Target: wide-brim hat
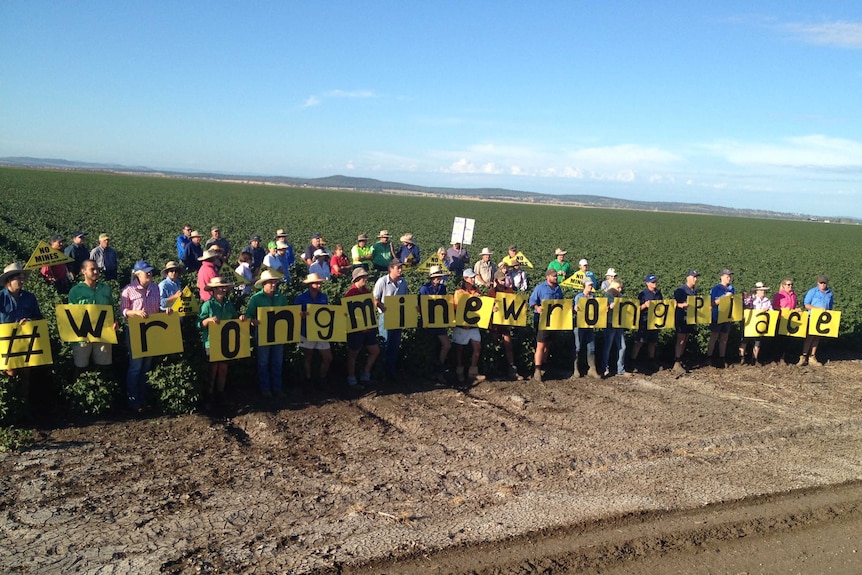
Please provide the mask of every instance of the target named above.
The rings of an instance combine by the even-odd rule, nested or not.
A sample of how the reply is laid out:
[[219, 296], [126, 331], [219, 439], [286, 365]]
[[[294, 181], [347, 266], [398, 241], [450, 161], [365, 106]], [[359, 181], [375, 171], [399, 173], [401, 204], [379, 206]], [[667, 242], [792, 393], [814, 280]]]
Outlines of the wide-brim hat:
[[413, 244], [414, 242], [414, 235], [411, 233], [406, 233], [400, 237], [400, 242], [405, 243], [409, 243]]
[[29, 270], [25, 270], [22, 265], [17, 262], [13, 262], [5, 267], [2, 274], [0, 277], [0, 288], [4, 288], [8, 279], [16, 275], [23, 275], [26, 282], [32, 272]]
[[376, 236], [379, 238], [383, 238], [383, 237], [387, 238], [391, 238], [391, 235], [388, 230], [381, 230], [379, 234]]
[[275, 242], [275, 248], [278, 249], [288, 249], [288, 244], [280, 240], [279, 240]]
[[488, 248], [486, 247], [481, 250], [480, 255], [493, 255], [493, 252]]
[[367, 241], [368, 239], [368, 238], [367, 234], [363, 233], [361, 234], [359, 234], [357, 238], [357, 241]]
[[605, 275], [611, 277], [616, 277], [617, 275], [617, 273], [614, 268], [608, 268], [608, 269]]
[[324, 257], [326, 257], [330, 255], [327, 249], [318, 249], [313, 252], [313, 258]]
[[322, 283], [326, 281], [326, 279], [321, 277], [318, 273], [314, 272], [307, 275], [307, 277], [303, 281], [304, 284], [318, 283]]
[[190, 239], [195, 237], [202, 238], [203, 236], [200, 231], [195, 230], [194, 232], [193, 230], [189, 236]]
[[277, 229], [276, 234], [275, 233], [276, 238], [280, 236], [287, 236], [287, 234], [285, 230], [280, 228], [281, 229]]
[[161, 277], [166, 277], [167, 273], [171, 270], [175, 269], [181, 271], [184, 269], [183, 264], [172, 260], [167, 262], [161, 272]]
[[556, 248], [554, 254], [556, 256], [562, 255], [566, 255], [567, 253], [567, 251], [560, 248]]
[[280, 281], [285, 277], [281, 273], [275, 270], [269, 269], [265, 269], [261, 274], [260, 278], [253, 284], [257, 287], [262, 287], [263, 284], [270, 281]]
[[222, 287], [227, 288], [232, 288], [235, 284], [226, 280], [220, 276], [215, 276], [217, 277], [212, 278], [208, 284], [203, 288], [207, 291], [213, 291], [213, 289]]
[[362, 267], [358, 267], [352, 270], [351, 281], [355, 282], [359, 279], [364, 277], [368, 277], [368, 272]]
[[221, 250], [212, 247], [203, 252], [202, 256], [197, 258], [198, 261], [206, 261], [211, 259], [220, 258], [221, 256]]
[[442, 266], [438, 265], [431, 265], [429, 271], [429, 278], [440, 277], [446, 277], [448, 274], [443, 270]]
[[752, 291], [765, 290], [769, 291], [770, 287], [766, 286], [765, 286], [763, 282], [756, 282], [754, 288], [752, 288]]

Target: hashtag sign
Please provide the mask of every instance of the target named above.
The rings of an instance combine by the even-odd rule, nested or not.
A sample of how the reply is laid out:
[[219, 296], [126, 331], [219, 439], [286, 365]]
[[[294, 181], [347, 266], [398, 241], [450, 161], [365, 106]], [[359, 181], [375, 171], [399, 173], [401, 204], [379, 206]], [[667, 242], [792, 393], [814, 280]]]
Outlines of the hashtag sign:
[[0, 324], [0, 369], [15, 369], [40, 365], [48, 365], [52, 363], [51, 351], [47, 325], [44, 319], [37, 321], [30, 321], [23, 324], [12, 323], [8, 324]]

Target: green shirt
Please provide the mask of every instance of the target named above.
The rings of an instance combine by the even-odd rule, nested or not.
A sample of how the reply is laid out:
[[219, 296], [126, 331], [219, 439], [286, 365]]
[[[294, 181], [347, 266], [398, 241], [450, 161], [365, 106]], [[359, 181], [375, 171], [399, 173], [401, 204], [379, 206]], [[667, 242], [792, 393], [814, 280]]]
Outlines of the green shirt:
[[113, 295], [110, 286], [101, 282], [97, 282], [96, 287], [92, 288], [84, 282], [80, 282], [72, 287], [68, 295], [68, 303], [72, 305], [85, 304], [108, 305], [113, 305]]
[[372, 247], [372, 262], [375, 267], [387, 268], [392, 258], [391, 243], [387, 242], [388, 243], [377, 242]]
[[558, 279], [558, 283], [561, 282], [568, 277], [572, 273], [572, 269], [570, 263], [564, 260], [561, 264], [556, 258], [548, 264], [548, 269], [557, 271]]
[[212, 317], [216, 317], [220, 320], [227, 320], [236, 319], [238, 316], [235, 306], [229, 300], [225, 299], [224, 303], [220, 303], [213, 297], [202, 304], [197, 323], [198, 327], [202, 329], [202, 340], [205, 348], [210, 348], [209, 335], [209, 326], [203, 326], [202, 324], [205, 319]]

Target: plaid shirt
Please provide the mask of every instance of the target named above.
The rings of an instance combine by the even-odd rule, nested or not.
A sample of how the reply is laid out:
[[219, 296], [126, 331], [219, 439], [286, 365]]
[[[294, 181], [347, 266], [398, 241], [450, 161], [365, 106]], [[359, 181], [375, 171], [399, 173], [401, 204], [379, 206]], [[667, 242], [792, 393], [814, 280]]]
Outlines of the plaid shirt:
[[143, 310], [150, 314], [155, 314], [160, 312], [160, 295], [158, 286], [153, 282], [148, 283], [146, 287], [142, 287], [137, 279], [133, 279], [131, 283], [124, 288], [121, 294], [120, 308], [124, 318], [128, 311], [136, 311]]

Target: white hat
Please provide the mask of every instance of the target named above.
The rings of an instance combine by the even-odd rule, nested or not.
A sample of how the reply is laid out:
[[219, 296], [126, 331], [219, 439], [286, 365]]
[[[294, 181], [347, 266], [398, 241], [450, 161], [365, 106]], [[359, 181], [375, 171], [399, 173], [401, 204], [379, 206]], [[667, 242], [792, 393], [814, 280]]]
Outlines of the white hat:
[[567, 251], [560, 248], [556, 248], [555, 251], [554, 255], [556, 256], [561, 255], [566, 255], [567, 253]]
[[13, 262], [5, 267], [2, 274], [0, 277], [0, 288], [5, 287], [6, 282], [10, 277], [21, 274], [23, 275], [25, 282], [32, 272], [29, 270], [25, 270], [22, 265], [16, 262]]
[[581, 259], [579, 262], [579, 266], [584, 266], [588, 265], [588, 260], [586, 259]]
[[493, 251], [492, 253], [489, 248], [485, 247], [486, 248], [483, 248], [480, 254], [481, 255], [493, 255]]
[[303, 281], [304, 284], [318, 283], [322, 283], [326, 281], [326, 279], [321, 277], [315, 272], [307, 275], [307, 276]]
[[614, 268], [608, 268], [608, 269], [605, 275], [608, 276], [612, 277], [616, 277], [617, 274]]
[[429, 271], [429, 278], [440, 277], [446, 277], [447, 275], [443, 269], [440, 265], [431, 265]]
[[265, 283], [269, 281], [281, 281], [284, 276], [279, 272], [275, 270], [269, 269], [265, 269], [261, 274], [260, 278], [255, 283], [255, 287], [261, 287]]

